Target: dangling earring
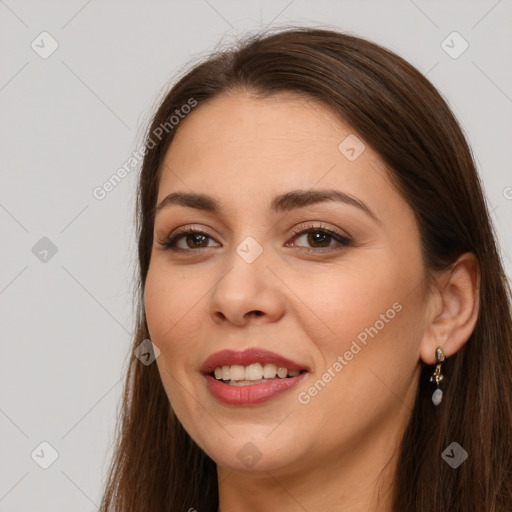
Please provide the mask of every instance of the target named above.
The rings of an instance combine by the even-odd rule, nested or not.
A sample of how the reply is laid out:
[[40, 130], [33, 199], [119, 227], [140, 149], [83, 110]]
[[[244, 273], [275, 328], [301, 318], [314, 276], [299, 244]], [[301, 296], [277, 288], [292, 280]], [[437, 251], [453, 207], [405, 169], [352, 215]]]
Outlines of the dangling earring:
[[440, 345], [436, 350], [436, 359], [438, 363], [433, 374], [430, 378], [430, 381], [436, 383], [437, 387], [432, 396], [432, 401], [435, 406], [437, 406], [441, 403], [443, 395], [443, 391], [440, 389], [439, 384], [445, 377], [441, 374], [441, 367], [443, 362], [446, 358], [443, 348]]

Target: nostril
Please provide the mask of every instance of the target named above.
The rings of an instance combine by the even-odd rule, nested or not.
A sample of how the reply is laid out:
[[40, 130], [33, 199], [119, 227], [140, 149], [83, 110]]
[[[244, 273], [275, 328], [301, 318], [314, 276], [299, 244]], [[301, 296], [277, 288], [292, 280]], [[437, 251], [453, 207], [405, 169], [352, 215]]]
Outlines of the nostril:
[[262, 311], [256, 310], [251, 312], [249, 313], [251, 313], [258, 317], [263, 315], [264, 313]]

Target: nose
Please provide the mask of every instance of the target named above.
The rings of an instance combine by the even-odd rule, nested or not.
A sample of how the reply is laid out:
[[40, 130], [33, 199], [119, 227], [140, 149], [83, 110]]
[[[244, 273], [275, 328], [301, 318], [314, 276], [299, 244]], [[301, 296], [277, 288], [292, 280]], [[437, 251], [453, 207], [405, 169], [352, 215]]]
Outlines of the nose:
[[238, 327], [243, 327], [250, 322], [265, 323], [277, 322], [283, 315], [285, 310], [284, 297], [281, 292], [282, 283], [268, 267], [263, 253], [252, 263], [245, 262], [235, 251], [229, 261], [228, 271], [218, 280], [211, 293], [209, 307], [210, 315], [216, 324], [231, 324]]

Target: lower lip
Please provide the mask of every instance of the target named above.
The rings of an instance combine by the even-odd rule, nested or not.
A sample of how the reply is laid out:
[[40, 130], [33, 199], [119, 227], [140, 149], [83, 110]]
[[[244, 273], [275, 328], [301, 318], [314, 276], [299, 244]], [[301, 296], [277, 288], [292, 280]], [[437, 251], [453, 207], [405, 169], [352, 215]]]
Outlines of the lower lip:
[[207, 386], [210, 393], [218, 400], [228, 405], [247, 406], [264, 403], [296, 386], [305, 376], [306, 372], [297, 376], [283, 379], [276, 378], [268, 382], [258, 384], [239, 386], [234, 386], [226, 384], [210, 375], [205, 375]]

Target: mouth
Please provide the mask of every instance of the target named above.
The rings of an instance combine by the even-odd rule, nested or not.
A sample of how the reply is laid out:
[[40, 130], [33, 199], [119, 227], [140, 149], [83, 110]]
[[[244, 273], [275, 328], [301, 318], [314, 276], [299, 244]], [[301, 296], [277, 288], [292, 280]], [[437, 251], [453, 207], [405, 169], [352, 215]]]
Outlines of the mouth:
[[252, 348], [240, 352], [229, 350], [221, 351], [209, 357], [202, 366], [202, 370], [209, 392], [219, 401], [229, 405], [247, 406], [261, 404], [289, 390], [298, 384], [310, 370], [307, 366], [293, 361], [280, 355], [261, 349]]
[[296, 377], [308, 370], [289, 370], [285, 367], [272, 363], [266, 363], [263, 365], [260, 363], [254, 363], [247, 366], [237, 365], [228, 365], [218, 366], [209, 375], [222, 383], [233, 386], [244, 386], [260, 384], [272, 381], [276, 379], [288, 379]]

